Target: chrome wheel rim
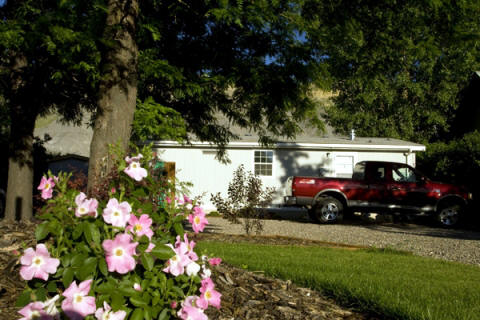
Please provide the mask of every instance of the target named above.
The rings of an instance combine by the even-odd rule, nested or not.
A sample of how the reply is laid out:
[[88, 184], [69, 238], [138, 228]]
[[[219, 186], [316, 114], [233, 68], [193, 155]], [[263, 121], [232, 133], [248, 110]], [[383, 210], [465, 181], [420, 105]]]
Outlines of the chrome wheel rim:
[[451, 226], [457, 223], [459, 218], [459, 211], [453, 208], [446, 208], [441, 211], [439, 215], [439, 220], [442, 224], [447, 226]]
[[329, 221], [333, 221], [337, 219], [338, 214], [339, 210], [337, 205], [334, 203], [328, 203], [321, 207], [321, 215], [324, 220]]

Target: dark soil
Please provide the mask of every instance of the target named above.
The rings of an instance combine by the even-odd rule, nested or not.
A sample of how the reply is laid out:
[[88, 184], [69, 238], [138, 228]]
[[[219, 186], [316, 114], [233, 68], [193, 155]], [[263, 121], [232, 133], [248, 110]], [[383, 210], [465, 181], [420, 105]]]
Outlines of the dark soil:
[[[337, 305], [334, 301], [313, 290], [297, 287], [289, 281], [284, 281], [267, 277], [259, 272], [251, 272], [222, 263], [216, 270], [213, 275], [216, 288], [222, 295], [222, 309], [211, 308], [206, 311], [210, 319], [324, 319], [346, 319], [350, 320], [365, 319], [384, 319], [384, 317], [356, 312], [351, 309]], [[21, 251], [25, 248], [35, 245], [34, 234], [35, 224], [18, 222], [14, 224], [0, 222], [0, 320], [15, 319], [19, 318], [15, 304], [17, 297], [24, 290], [25, 282], [19, 276], [19, 257], [15, 255], [15, 250]], [[314, 241], [281, 237], [245, 236], [238, 236], [215, 234], [201, 234], [194, 237], [196, 241], [207, 240], [215, 240], [229, 242], [252, 242], [266, 244], [301, 245], [319, 245], [335, 247], [347, 247], [341, 245]], [[349, 246], [349, 248], [354, 250], [360, 247]]]

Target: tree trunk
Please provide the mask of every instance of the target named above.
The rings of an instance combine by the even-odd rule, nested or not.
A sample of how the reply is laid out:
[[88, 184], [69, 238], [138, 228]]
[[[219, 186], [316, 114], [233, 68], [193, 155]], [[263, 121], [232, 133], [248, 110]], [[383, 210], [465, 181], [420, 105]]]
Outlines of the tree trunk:
[[[32, 192], [33, 186], [33, 131], [34, 125], [32, 125], [31, 133], [18, 138], [10, 141], [19, 141], [15, 144], [15, 148], [18, 148], [14, 155], [9, 157], [9, 161], [8, 180], [5, 215], [5, 219], [12, 221], [18, 217], [22, 220], [31, 220], [33, 215], [33, 196]], [[25, 120], [19, 127], [26, 126]], [[15, 123], [12, 119], [12, 131]]]
[[137, 71], [138, 51], [135, 39], [135, 25], [138, 14], [138, 0], [109, 0], [105, 34], [106, 40], [113, 40], [114, 44], [106, 49], [104, 56], [103, 76], [99, 88], [99, 97], [97, 111], [97, 117], [95, 121], [93, 137], [91, 141], [87, 191], [91, 195], [96, 186], [101, 183], [102, 177], [109, 173], [112, 167], [111, 160], [108, 153], [108, 146], [112, 144], [119, 144], [126, 151], [130, 139], [132, 122], [136, 105], [137, 89]]
[[17, 217], [23, 220], [30, 220], [33, 215], [33, 201], [32, 197], [33, 181], [33, 135], [36, 117], [36, 113], [29, 109], [29, 113], [24, 111], [27, 110], [21, 107], [28, 99], [22, 89], [25, 83], [22, 77], [22, 70], [27, 64], [27, 60], [21, 55], [14, 59], [14, 63], [12, 77], [12, 84], [11, 111], [11, 129], [9, 143], [9, 165], [5, 215], [5, 219], [11, 221], [16, 220]]

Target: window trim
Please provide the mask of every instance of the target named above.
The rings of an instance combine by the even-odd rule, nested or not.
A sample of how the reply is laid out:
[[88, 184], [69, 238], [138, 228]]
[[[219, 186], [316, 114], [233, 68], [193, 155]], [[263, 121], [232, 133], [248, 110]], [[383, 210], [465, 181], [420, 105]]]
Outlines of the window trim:
[[[275, 153], [274, 150], [268, 149], [254, 149], [251, 155], [253, 172], [255, 174], [259, 177], [264, 178], [273, 178], [275, 175], [275, 167], [274, 165], [276, 161]], [[255, 152], [271, 152], [272, 154], [272, 164], [271, 162], [272, 169], [272, 174], [270, 175], [264, 175], [256, 174], [255, 169], [255, 164], [257, 164], [255, 161]], [[260, 163], [258, 163], [258, 164], [262, 164]]]
[[333, 160], [330, 166], [333, 173], [333, 177], [338, 177], [335, 165], [338, 156], [339, 157], [351, 157], [353, 158], [352, 175], [356, 164], [357, 164], [358, 160], [358, 153], [356, 152], [333, 152], [332, 159], [333, 157]]

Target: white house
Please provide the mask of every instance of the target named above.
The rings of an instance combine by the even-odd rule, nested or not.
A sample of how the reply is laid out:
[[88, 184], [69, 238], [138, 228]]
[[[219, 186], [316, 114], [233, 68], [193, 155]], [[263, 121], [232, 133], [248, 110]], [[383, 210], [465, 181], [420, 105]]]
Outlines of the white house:
[[283, 190], [286, 179], [290, 176], [297, 175], [314, 175], [338, 177], [350, 177], [357, 162], [367, 160], [375, 160], [400, 162], [415, 166], [415, 153], [421, 151], [425, 151], [425, 145], [389, 138], [341, 137], [328, 137], [300, 136], [294, 142], [280, 141], [271, 147], [264, 147], [257, 142], [257, 137], [249, 136], [243, 136], [240, 141], [229, 143], [226, 148], [228, 157], [232, 161], [228, 164], [222, 163], [216, 159], [216, 146], [208, 143], [193, 142], [189, 145], [184, 145], [171, 141], [158, 141], [154, 143], [154, 147], [163, 161], [176, 163], [176, 177], [181, 181], [188, 181], [194, 183], [190, 195], [197, 196], [203, 195], [202, 201], [206, 210], [216, 209], [210, 201], [210, 195], [219, 192], [225, 197], [228, 186], [233, 177], [233, 173], [242, 163], [246, 170], [256, 173], [261, 177], [264, 186], [275, 187], [277, 190], [273, 205], [281, 205], [283, 200]]
[[[154, 147], [163, 161], [176, 163], [176, 176], [179, 180], [192, 182], [191, 195], [196, 196], [204, 195], [203, 200], [205, 209], [210, 210], [216, 209], [210, 201], [210, 194], [222, 193], [225, 198], [228, 184], [233, 179], [233, 173], [242, 163], [246, 170], [257, 173], [262, 179], [264, 186], [276, 187], [277, 192], [274, 204], [278, 205], [282, 203], [284, 185], [287, 177], [294, 175], [316, 175], [340, 177], [350, 177], [355, 163], [365, 160], [379, 160], [401, 162], [415, 166], [415, 152], [425, 151], [425, 146], [405, 141], [386, 138], [338, 137], [332, 133], [333, 129], [328, 127], [325, 136], [319, 136], [314, 132], [306, 132], [300, 135], [294, 141], [280, 140], [270, 148], [258, 144], [258, 136], [245, 130], [233, 127], [231, 130], [240, 137], [239, 141], [229, 143], [226, 148], [231, 163], [224, 164], [215, 159], [217, 146], [207, 143], [193, 142], [189, 145], [183, 145], [170, 141], [155, 141]], [[47, 133], [52, 138], [44, 144], [49, 152], [60, 155], [70, 155], [81, 156], [85, 164], [89, 153], [89, 146], [93, 131], [84, 123], [80, 127], [60, 123], [53, 115], [36, 124], [35, 135], [42, 137]], [[71, 158], [71, 156], [56, 158], [62, 163]]]

